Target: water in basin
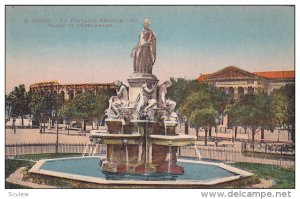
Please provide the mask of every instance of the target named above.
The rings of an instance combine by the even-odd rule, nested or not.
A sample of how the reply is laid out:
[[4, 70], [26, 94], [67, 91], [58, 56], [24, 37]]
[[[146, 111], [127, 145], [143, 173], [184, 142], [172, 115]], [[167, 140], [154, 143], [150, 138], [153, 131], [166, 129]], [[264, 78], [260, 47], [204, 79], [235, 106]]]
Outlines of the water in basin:
[[190, 163], [182, 162], [178, 162], [178, 164], [184, 167], [184, 175], [178, 175], [163, 173], [156, 173], [144, 175], [138, 174], [128, 174], [124, 173], [120, 174], [116, 173], [103, 173], [101, 170], [98, 157], [87, 158], [81, 157], [83, 158], [73, 158], [65, 159], [49, 160], [44, 163], [40, 169], [51, 171], [60, 172], [79, 175], [99, 178], [103, 178], [109, 180], [130, 180], [135, 181], [139, 180], [150, 181], [158, 181], [171, 180], [175, 181], [177, 180], [206, 181], [224, 177], [234, 176], [236, 174], [224, 169], [217, 166], [211, 165]]

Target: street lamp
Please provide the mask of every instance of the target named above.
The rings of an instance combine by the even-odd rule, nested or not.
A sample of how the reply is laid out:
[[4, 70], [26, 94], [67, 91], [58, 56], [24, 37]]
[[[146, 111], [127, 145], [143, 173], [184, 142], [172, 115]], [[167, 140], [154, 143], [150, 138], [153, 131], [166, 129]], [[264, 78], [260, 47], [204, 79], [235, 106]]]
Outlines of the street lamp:
[[56, 139], [56, 153], [58, 153], [58, 117], [56, 117], [56, 136], [57, 134]]
[[56, 153], [58, 153], [58, 143], [59, 145], [58, 138], [58, 117], [57, 112], [53, 110], [52, 113], [52, 117], [56, 119]]
[[217, 148], [218, 146], [218, 139], [217, 135], [218, 131], [219, 119], [216, 119], [215, 121], [217, 125], [216, 124], [215, 131], [216, 135], [215, 144]]

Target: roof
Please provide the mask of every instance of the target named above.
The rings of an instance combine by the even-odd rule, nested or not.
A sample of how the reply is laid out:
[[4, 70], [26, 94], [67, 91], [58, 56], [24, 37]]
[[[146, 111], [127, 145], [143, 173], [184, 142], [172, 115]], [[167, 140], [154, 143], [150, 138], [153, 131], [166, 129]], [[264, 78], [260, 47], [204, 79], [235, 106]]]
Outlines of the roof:
[[199, 81], [203, 81], [211, 74], [202, 74], [196, 79]]
[[204, 81], [209, 78], [211, 78], [217, 74], [219, 74], [225, 71], [232, 70], [236, 69], [242, 71], [242, 72], [246, 72], [253, 75], [261, 78], [272, 79], [295, 79], [295, 71], [271, 71], [255, 72], [251, 73], [238, 68], [233, 66], [229, 66], [212, 74], [202, 74], [196, 79], [199, 81]]
[[252, 73], [258, 76], [270, 79], [294, 79], [295, 77], [295, 71], [267, 71], [263, 72], [258, 72]]

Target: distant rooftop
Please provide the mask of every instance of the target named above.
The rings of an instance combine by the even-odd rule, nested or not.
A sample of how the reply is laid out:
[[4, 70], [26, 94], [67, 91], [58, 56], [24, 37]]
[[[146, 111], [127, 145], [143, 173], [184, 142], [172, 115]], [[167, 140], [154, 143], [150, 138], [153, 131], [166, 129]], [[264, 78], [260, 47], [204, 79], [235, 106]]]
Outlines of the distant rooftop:
[[264, 72], [256, 72], [252, 73], [254, 74], [261, 77], [269, 79], [291, 79], [295, 78], [295, 71], [266, 71]]
[[[262, 72], [249, 72], [252, 74], [258, 77], [269, 79], [295, 79], [295, 71], [264, 71]], [[210, 77], [211, 76], [222, 71], [233, 69], [241, 70], [242, 71], [247, 72], [243, 70], [233, 66], [229, 66], [225, 68], [214, 73], [210, 74], [202, 74], [196, 79], [199, 81], [204, 81]]]

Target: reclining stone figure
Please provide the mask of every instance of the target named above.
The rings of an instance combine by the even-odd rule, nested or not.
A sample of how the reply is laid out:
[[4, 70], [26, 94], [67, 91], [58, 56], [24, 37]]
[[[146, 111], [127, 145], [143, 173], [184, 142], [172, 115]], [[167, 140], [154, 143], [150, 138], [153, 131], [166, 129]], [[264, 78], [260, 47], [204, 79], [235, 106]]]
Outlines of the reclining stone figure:
[[107, 116], [108, 114], [108, 118], [119, 118], [120, 116], [120, 112], [122, 107], [128, 106], [129, 102], [128, 97], [128, 92], [126, 87], [123, 83], [123, 82], [118, 80], [112, 83], [116, 86], [116, 96], [112, 96], [109, 101], [109, 106], [107, 110], [106, 111]]

